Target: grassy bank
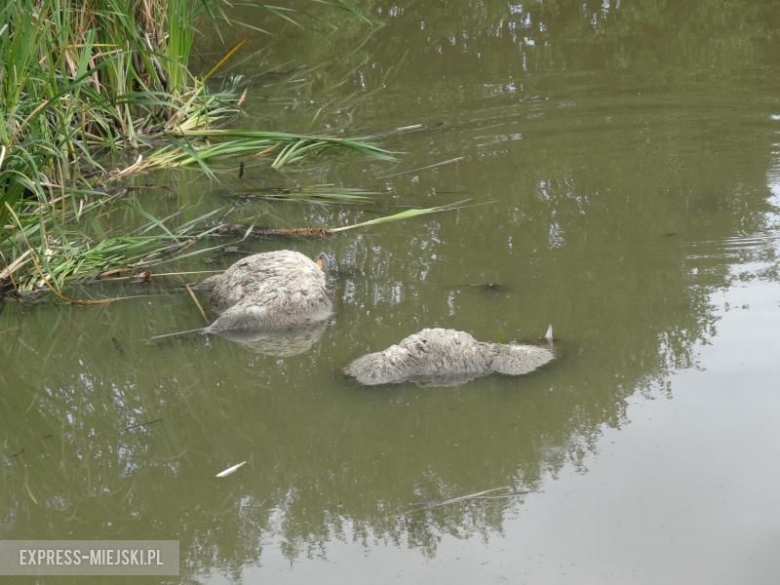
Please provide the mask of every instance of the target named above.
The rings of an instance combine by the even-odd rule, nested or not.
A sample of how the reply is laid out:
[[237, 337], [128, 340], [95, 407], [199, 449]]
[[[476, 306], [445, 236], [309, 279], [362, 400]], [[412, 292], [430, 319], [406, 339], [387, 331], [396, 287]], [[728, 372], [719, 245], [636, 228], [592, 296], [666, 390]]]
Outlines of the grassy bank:
[[[45, 287], [56, 291], [69, 280], [133, 264], [171, 246], [185, 249], [208, 231], [192, 223], [173, 231], [152, 218], [143, 238], [120, 236], [95, 243], [79, 229], [79, 220], [99, 207], [121, 198], [136, 175], [150, 171], [191, 165], [208, 174], [215, 160], [260, 154], [276, 169], [329, 149], [342, 148], [373, 157], [390, 158], [388, 153], [365, 141], [224, 128], [236, 115], [241, 98], [239, 88], [209, 89], [208, 76], [194, 77], [188, 68], [196, 21], [217, 22], [221, 17], [219, 0], [19, 0], [4, 3], [0, 9], [0, 253], [0, 295], [10, 290], [24, 291]], [[213, 73], [240, 48], [239, 44], [214, 63]]]

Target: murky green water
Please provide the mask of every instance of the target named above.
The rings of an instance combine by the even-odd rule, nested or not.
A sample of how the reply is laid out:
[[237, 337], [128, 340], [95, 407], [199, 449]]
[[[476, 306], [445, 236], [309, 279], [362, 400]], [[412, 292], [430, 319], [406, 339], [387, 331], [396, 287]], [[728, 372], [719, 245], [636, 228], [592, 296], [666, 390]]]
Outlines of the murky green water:
[[[309, 351], [290, 357], [266, 356], [218, 338], [194, 338], [148, 347], [150, 335], [196, 327], [203, 322], [177, 280], [81, 291], [90, 295], [160, 294], [99, 308], [4, 305], [0, 314], [0, 539], [180, 539], [184, 581], [198, 583], [642, 583], [775, 584], [780, 578], [779, 397], [780, 293], [778, 274], [780, 179], [780, 3], [772, 1], [554, 1], [530, 3], [472, 2], [467, 6], [373, 2], [369, 12], [387, 24], [373, 33], [344, 13], [342, 32], [314, 37], [287, 26], [276, 42], [253, 37], [254, 48], [270, 44], [263, 54], [238, 68], [251, 75], [248, 124], [281, 129], [370, 134], [421, 125], [387, 137], [382, 144], [404, 153], [397, 164], [371, 162], [356, 156], [334, 157], [283, 176], [249, 164], [244, 181], [253, 186], [331, 183], [379, 191], [375, 204], [357, 207], [248, 203], [235, 217], [273, 225], [343, 225], [413, 205], [439, 205], [467, 198], [484, 205], [317, 241], [242, 243], [247, 251], [291, 247], [313, 255], [322, 248], [336, 259], [336, 316]], [[463, 329], [486, 341], [533, 340], [554, 323], [562, 359], [527, 378], [487, 377], [458, 388], [360, 388], [339, 372], [350, 359], [385, 347], [428, 325]], [[192, 215], [227, 203], [216, 191], [240, 187], [232, 172], [220, 186], [190, 172], [166, 178], [173, 190], [137, 198], [157, 212], [195, 203]], [[511, 496], [473, 499], [437, 506], [430, 502], [503, 487]], [[310, 66], [282, 77], [261, 73], [291, 63]], [[244, 459], [250, 463], [227, 479], [214, 474]], [[197, 260], [169, 268], [212, 269]], [[241, 13], [261, 25], [276, 26], [254, 12]], [[470, 285], [500, 283], [496, 291]], [[216, 259], [226, 267], [236, 256]]]

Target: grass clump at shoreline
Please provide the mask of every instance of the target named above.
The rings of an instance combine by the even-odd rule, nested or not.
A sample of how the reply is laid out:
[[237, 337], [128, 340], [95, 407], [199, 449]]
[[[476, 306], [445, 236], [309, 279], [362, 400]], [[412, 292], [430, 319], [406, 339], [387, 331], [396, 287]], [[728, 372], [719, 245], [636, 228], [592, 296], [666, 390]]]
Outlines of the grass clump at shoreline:
[[[263, 155], [275, 169], [332, 148], [345, 148], [374, 158], [389, 159], [391, 154], [365, 141], [285, 133], [221, 128], [237, 115], [240, 98], [234, 87], [211, 93], [204, 78], [197, 78], [187, 69], [197, 20], [204, 15], [214, 20], [221, 16], [219, 0], [17, 0], [0, 6], [0, 285], [0, 298], [4, 291], [46, 287], [56, 291], [67, 281], [132, 263], [140, 255], [170, 247], [197, 230], [189, 224], [185, 233], [174, 233], [159, 222], [152, 222], [159, 235], [138, 239], [117, 237], [98, 244], [77, 229], [79, 218], [120, 197], [130, 178], [142, 172], [194, 165], [210, 176], [213, 161], [244, 155]], [[217, 69], [235, 51], [230, 51], [205, 77]], [[204, 226], [198, 234], [209, 233]]]

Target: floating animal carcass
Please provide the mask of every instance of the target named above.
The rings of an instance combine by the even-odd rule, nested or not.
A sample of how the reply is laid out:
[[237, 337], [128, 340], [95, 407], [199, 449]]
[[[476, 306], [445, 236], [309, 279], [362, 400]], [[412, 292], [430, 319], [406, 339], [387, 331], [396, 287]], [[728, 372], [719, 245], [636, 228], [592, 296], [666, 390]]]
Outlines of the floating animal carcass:
[[221, 274], [209, 277], [194, 288], [209, 296], [212, 310], [219, 315], [213, 323], [204, 329], [204, 333], [217, 333], [252, 330], [283, 329], [306, 327], [327, 320], [333, 313], [332, 303], [327, 290], [327, 282], [324, 270], [327, 266], [327, 257], [321, 253], [316, 262], [298, 252], [283, 250], [251, 255], [236, 262]]
[[552, 349], [533, 345], [507, 344], [480, 342], [467, 333], [450, 329], [433, 328], [423, 330], [382, 351], [366, 355], [352, 362], [344, 369], [345, 373], [365, 385], [391, 384], [412, 381], [422, 385], [452, 386], [495, 372], [507, 375], [520, 375], [529, 373], [553, 360], [555, 356]]
[[243, 345], [252, 351], [269, 355], [288, 356], [304, 352], [319, 340], [333, 311], [332, 303], [327, 290], [327, 281], [324, 271], [327, 267], [327, 258], [323, 253], [314, 261], [297, 252], [285, 250], [251, 255], [239, 260], [222, 273], [211, 277], [196, 285], [194, 289], [209, 296], [211, 308], [219, 316], [207, 327], [154, 336], [149, 342], [192, 334], [215, 334]]

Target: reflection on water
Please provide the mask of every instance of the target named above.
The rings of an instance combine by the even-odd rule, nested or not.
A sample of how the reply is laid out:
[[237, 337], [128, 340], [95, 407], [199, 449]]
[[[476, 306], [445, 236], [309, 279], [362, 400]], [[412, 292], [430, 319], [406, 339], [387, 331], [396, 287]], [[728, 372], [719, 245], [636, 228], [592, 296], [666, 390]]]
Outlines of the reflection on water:
[[246, 348], [256, 353], [272, 356], [286, 357], [301, 354], [311, 349], [314, 344], [318, 342], [326, 330], [327, 322], [322, 322], [310, 327], [271, 331], [266, 330], [250, 331], [227, 331], [220, 334], [221, 337], [242, 345]]
[[[743, 499], [734, 478], [751, 485], [769, 448], [733, 452], [734, 473], [718, 459], [728, 436], [745, 437], [749, 426], [760, 429], [764, 445], [779, 444], [776, 431], [760, 414], [776, 406], [765, 388], [780, 373], [769, 355], [776, 326], [778, 137], [778, 17], [777, 2], [585, 2], [560, 0], [528, 3], [475, 2], [457, 15], [426, 4], [366, 4], [387, 24], [359, 45], [367, 29], [344, 14], [342, 32], [324, 42], [291, 27], [267, 56], [272, 66], [295, 58], [316, 67], [294, 72], [303, 82], [258, 76], [250, 90], [250, 112], [281, 129], [368, 133], [420, 124], [418, 129], [386, 137], [387, 147], [405, 152], [396, 165], [333, 157], [286, 176], [247, 163], [245, 181], [266, 186], [331, 183], [365, 187], [383, 193], [373, 205], [348, 207], [248, 202], [236, 211], [234, 220], [277, 225], [343, 225], [408, 205], [441, 204], [468, 197], [483, 205], [315, 242], [283, 242], [313, 257], [322, 249], [337, 259], [336, 317], [313, 338], [295, 341], [297, 355], [262, 355], [220, 338], [196, 336], [150, 347], [151, 335], [203, 325], [177, 279], [81, 290], [82, 295], [155, 294], [101, 308], [2, 305], [0, 388], [0, 537], [5, 538], [180, 538], [187, 576], [202, 582], [240, 582], [242, 576], [277, 582], [383, 581], [475, 582], [456, 562], [491, 563], [490, 583], [527, 571], [538, 582], [628, 582], [630, 570], [606, 575], [607, 557], [575, 575], [509, 552], [518, 547], [583, 563], [590, 542], [635, 559], [665, 536], [700, 540], [704, 548], [720, 539], [748, 551], [750, 530], [769, 539], [767, 523], [747, 518], [744, 530], [730, 530]], [[561, 359], [528, 377], [485, 377], [458, 388], [362, 388], [339, 373], [346, 362], [427, 327], [453, 327], [490, 342], [535, 341], [552, 321], [560, 338]], [[196, 212], [226, 203], [197, 176], [170, 175], [176, 195], [143, 202], [164, 214], [192, 202]], [[687, 469], [705, 469], [723, 497], [718, 501], [676, 483]], [[419, 507], [415, 503], [466, 496], [503, 486], [515, 496]], [[673, 521], [682, 506], [692, 526], [715, 514], [729, 521], [700, 534]], [[755, 313], [765, 324], [748, 354], [738, 350]], [[651, 510], [675, 529], [657, 534], [644, 521]], [[724, 412], [738, 410], [748, 387], [753, 416], [728, 418]], [[649, 531], [633, 548], [618, 524]], [[248, 465], [222, 481], [213, 475], [245, 458]], [[701, 557], [679, 555], [666, 566], [691, 568]], [[277, 242], [242, 243], [253, 251], [275, 249]], [[778, 505], [758, 490], [767, 518]], [[713, 556], [713, 571], [729, 562], [727, 555]], [[654, 481], [640, 480], [649, 460]], [[668, 435], [677, 441], [653, 457]], [[766, 565], [765, 546], [753, 556]], [[641, 575], [660, 575], [640, 563]], [[618, 499], [611, 509], [601, 492]]]

